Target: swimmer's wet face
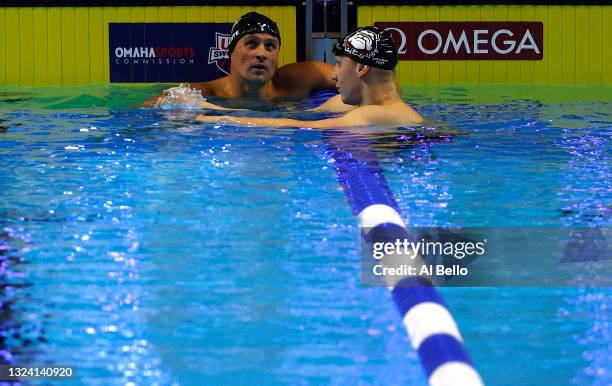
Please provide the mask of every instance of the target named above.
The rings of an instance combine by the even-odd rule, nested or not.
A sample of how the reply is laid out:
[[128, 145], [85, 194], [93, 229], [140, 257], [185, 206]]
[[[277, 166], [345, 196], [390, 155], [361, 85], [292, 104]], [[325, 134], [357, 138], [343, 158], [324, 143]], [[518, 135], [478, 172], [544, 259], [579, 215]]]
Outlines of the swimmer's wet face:
[[336, 82], [336, 86], [341, 96], [341, 99], [343, 103], [351, 105], [359, 105], [362, 101], [362, 95], [360, 81], [361, 74], [365, 74], [367, 71], [367, 66], [360, 64], [348, 57], [344, 56], [335, 56], [336, 64], [331, 78]]
[[276, 37], [266, 33], [256, 33], [243, 36], [237, 43], [231, 55], [231, 74], [239, 76], [247, 81], [257, 83], [264, 83], [271, 79], [275, 72], [278, 64], [278, 58], [280, 46], [280, 41]]

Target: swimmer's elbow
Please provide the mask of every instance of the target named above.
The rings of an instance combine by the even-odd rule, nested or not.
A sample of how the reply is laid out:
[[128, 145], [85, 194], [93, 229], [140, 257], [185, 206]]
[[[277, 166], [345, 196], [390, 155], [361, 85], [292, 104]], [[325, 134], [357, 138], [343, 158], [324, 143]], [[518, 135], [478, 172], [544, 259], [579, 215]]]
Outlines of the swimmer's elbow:
[[140, 107], [145, 107], [149, 108], [151, 107], [155, 107], [159, 98], [159, 96], [155, 96], [145, 100], [145, 101], [140, 104]]

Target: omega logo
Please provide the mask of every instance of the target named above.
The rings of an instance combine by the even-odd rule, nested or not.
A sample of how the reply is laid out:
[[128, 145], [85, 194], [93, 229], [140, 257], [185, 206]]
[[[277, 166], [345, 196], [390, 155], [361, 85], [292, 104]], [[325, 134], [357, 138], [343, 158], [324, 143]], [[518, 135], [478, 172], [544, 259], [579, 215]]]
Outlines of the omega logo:
[[390, 32], [397, 46], [400, 60], [539, 60], [543, 59], [543, 22], [532, 21], [526, 22], [378, 22], [374, 24]]
[[[504, 40], [505, 50], [497, 46], [497, 39], [501, 34], [511, 37], [515, 35], [509, 29], [501, 29], [496, 31], [488, 41], [487, 37], [490, 31], [483, 29], [473, 30], [472, 39], [468, 40], [467, 35], [464, 29], [458, 39], [454, 36], [451, 30], [444, 39], [438, 31], [431, 29], [427, 29], [418, 36], [418, 47], [423, 53], [431, 55], [438, 53], [444, 41], [443, 53], [446, 54], [452, 44], [454, 50], [457, 54], [463, 46], [467, 53], [481, 54], [485, 54], [489, 52], [487, 48], [482, 48], [481, 46], [491, 45], [494, 51], [503, 55], [510, 53], [516, 46], [516, 40], [512, 39]], [[517, 55], [524, 49], [529, 49], [533, 50], [537, 53], [541, 53], [529, 29], [527, 29], [522, 38], [516, 50]], [[424, 36], [431, 35], [435, 37], [437, 43], [435, 47], [431, 49], [425, 48], [423, 44]]]

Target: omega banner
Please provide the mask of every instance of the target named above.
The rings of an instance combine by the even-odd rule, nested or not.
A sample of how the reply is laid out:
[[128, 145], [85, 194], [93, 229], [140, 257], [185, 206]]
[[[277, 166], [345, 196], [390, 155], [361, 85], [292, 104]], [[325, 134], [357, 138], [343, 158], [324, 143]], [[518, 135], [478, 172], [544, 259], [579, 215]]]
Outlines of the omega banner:
[[398, 48], [400, 60], [422, 61], [427, 60], [543, 60], [543, 22], [378, 22], [374, 25], [390, 31]]
[[110, 81], [115, 83], [144, 82], [192, 82], [212, 80], [229, 73], [228, 40], [232, 23], [109, 23], [109, 32]]

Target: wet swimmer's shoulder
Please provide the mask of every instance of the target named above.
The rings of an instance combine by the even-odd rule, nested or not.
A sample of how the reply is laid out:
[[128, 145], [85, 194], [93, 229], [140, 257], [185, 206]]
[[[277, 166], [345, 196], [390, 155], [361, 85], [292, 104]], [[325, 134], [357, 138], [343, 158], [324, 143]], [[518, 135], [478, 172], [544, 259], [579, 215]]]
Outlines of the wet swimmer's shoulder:
[[395, 103], [394, 111], [394, 113], [404, 118], [403, 119], [408, 121], [412, 123], [420, 123], [424, 122], [424, 118], [408, 104], [402, 101]]
[[225, 76], [211, 81], [206, 82], [202, 82], [192, 83], [191, 87], [201, 92], [203, 96], [211, 96], [228, 97], [228, 95], [224, 95], [224, 91], [229, 80], [229, 76]]
[[278, 68], [271, 80], [272, 84], [270, 97], [293, 98], [303, 98], [308, 96], [315, 91], [329, 89], [335, 89], [335, 83], [332, 79], [333, 70], [333, 66], [327, 63], [314, 61], [301, 62], [291, 63]]

